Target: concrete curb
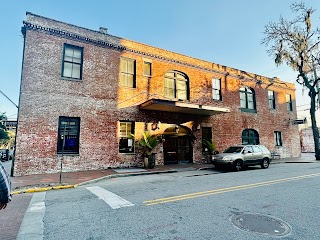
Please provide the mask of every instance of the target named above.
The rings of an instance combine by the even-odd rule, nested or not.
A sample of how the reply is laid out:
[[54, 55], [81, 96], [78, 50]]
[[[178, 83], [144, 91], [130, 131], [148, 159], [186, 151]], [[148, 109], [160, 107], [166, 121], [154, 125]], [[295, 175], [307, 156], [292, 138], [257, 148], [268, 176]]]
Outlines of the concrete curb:
[[176, 170], [168, 170], [166, 171], [162, 171], [146, 172], [130, 173], [118, 174], [110, 175], [94, 179], [83, 182], [78, 184], [78, 186], [80, 186], [88, 184], [95, 183], [102, 180], [115, 178], [126, 177], [133, 176], [146, 175], [161, 174], [168, 173], [172, 173], [179, 172]]
[[26, 189], [22, 190], [15, 191], [10, 194], [15, 195], [25, 193], [29, 193], [42, 192], [52, 190], [66, 189], [70, 188], [74, 188], [78, 186], [78, 184], [73, 184], [75, 185], [61, 185], [49, 187], [35, 188]]

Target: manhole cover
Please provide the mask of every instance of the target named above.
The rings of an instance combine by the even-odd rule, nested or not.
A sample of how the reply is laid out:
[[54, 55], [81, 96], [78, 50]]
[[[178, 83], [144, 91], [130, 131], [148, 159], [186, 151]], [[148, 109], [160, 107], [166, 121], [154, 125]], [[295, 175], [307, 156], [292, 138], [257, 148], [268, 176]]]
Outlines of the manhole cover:
[[291, 230], [290, 226], [282, 220], [274, 217], [258, 214], [252, 214], [247, 213], [243, 214], [238, 214], [231, 217], [231, 222], [237, 227], [243, 230], [253, 232], [275, 236], [282, 236], [288, 234]]

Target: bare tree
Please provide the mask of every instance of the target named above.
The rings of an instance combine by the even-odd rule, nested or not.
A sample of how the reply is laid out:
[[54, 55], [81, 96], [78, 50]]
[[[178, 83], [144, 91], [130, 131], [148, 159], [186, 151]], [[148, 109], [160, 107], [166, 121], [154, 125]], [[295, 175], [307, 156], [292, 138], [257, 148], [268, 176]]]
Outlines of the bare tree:
[[307, 8], [303, 3], [295, 3], [291, 5], [292, 11], [297, 14], [296, 18], [290, 21], [280, 17], [279, 22], [271, 22], [265, 26], [264, 37], [262, 41], [268, 48], [267, 52], [275, 58], [276, 66], [285, 63], [297, 72], [297, 77], [296, 82], [308, 90], [308, 95], [310, 98], [310, 112], [315, 149], [315, 156], [318, 161], [320, 158], [319, 131], [317, 127], [315, 114], [316, 110], [316, 98], [319, 93], [318, 83], [320, 79], [317, 75], [317, 71], [320, 67], [320, 54], [319, 50], [320, 40], [320, 31], [319, 27], [312, 28], [311, 17], [315, 10], [311, 8]]

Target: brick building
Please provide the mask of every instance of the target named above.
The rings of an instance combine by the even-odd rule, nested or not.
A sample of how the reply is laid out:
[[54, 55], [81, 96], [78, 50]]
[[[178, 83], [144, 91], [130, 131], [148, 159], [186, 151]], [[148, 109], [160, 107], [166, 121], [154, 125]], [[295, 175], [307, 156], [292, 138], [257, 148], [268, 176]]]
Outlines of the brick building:
[[185, 162], [195, 163], [203, 161], [206, 149], [202, 145], [202, 139], [212, 139], [219, 152], [231, 144], [248, 143], [260, 143], [266, 145], [270, 150], [280, 153], [281, 157], [298, 156], [300, 152], [298, 125], [292, 125], [290, 121], [296, 118], [295, 92], [294, 84], [283, 82], [276, 78], [269, 78], [218, 64], [201, 60], [114, 36], [108, 34], [105, 28], [95, 31], [40, 16], [27, 12], [27, 19], [23, 22], [24, 47], [15, 162], [14, 175], [36, 174], [59, 171], [63, 140], [65, 139], [63, 166], [64, 171], [76, 171], [141, 165], [142, 161], [139, 151], [130, 135], [134, 134], [136, 141], [145, 131], [162, 136], [163, 141], [157, 147], [156, 164], [165, 164]]

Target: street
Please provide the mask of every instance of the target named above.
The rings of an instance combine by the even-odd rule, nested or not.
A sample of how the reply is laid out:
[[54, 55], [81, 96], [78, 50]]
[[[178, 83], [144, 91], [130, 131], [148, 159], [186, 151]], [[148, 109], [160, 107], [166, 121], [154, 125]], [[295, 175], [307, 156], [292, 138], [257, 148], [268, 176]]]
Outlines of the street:
[[320, 239], [318, 202], [320, 197], [320, 165], [316, 163], [301, 164], [276, 164], [265, 170], [256, 167], [240, 172], [218, 172], [211, 170], [191, 171], [174, 173], [110, 179], [72, 189], [34, 193], [20, 229], [18, 239], [153, 239], [268, 239], [272, 238], [293, 239]]

